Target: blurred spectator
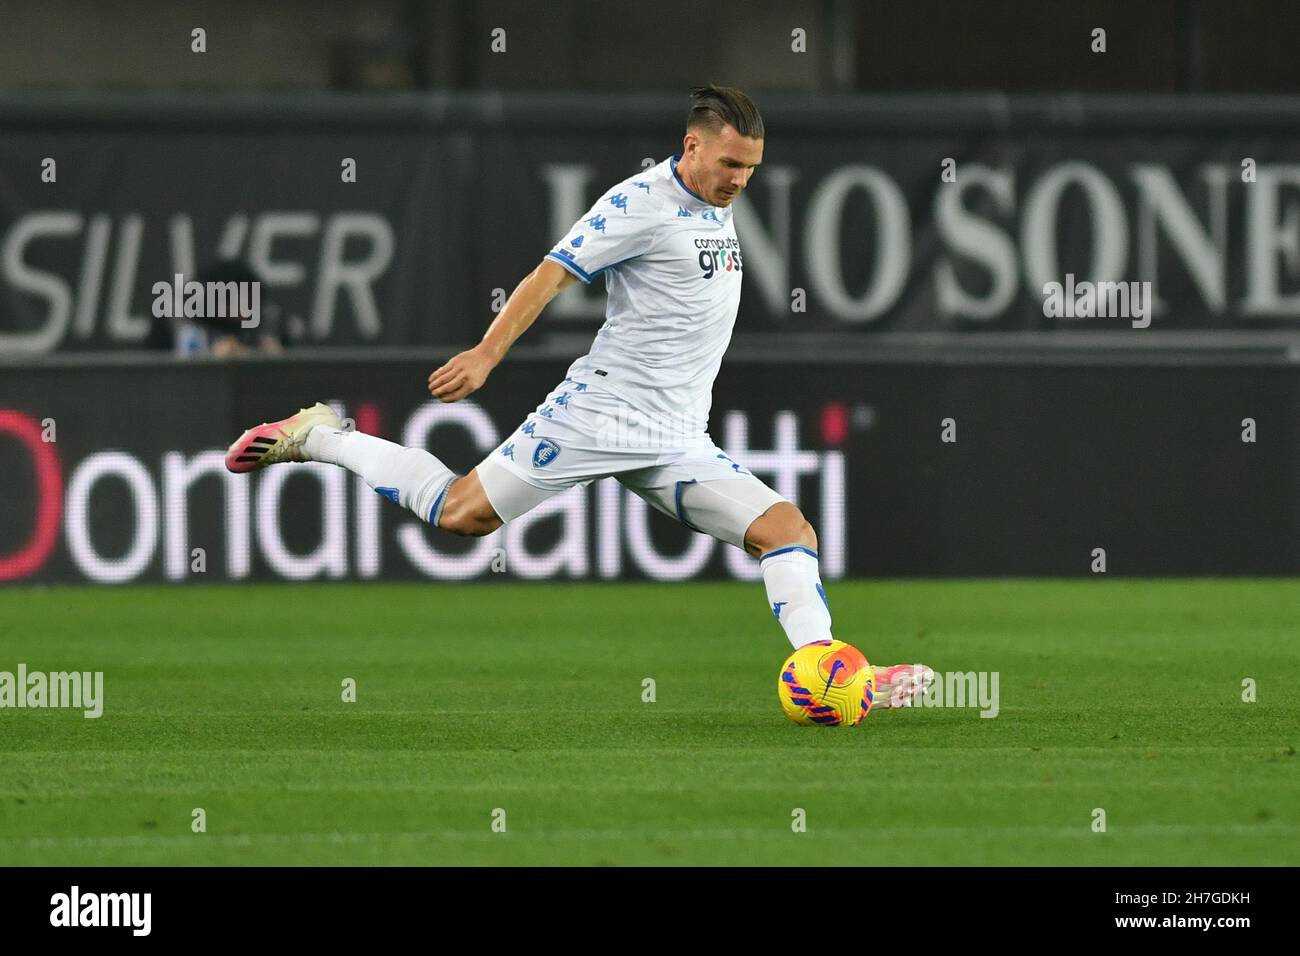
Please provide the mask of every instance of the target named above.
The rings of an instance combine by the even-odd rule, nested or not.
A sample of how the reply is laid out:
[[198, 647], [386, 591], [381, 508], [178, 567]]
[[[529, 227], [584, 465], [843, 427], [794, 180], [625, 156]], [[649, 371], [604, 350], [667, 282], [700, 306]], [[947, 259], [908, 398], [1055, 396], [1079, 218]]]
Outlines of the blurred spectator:
[[196, 276], [194, 280], [206, 287], [207, 283], [239, 283], [246, 289], [255, 284], [258, 291], [258, 324], [248, 329], [243, 324], [244, 316], [201, 315], [194, 317], [156, 318], [149, 339], [150, 348], [170, 350], [181, 356], [206, 355], [221, 357], [258, 352], [275, 354], [282, 352], [286, 343], [280, 306], [267, 298], [265, 283], [253, 269], [240, 259], [219, 260]]

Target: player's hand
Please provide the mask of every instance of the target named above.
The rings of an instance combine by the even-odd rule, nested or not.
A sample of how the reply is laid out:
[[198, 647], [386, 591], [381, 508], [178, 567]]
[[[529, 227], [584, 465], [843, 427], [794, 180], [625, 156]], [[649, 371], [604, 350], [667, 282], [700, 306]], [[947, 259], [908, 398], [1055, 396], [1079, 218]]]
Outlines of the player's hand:
[[430, 375], [428, 381], [428, 387], [431, 394], [443, 402], [453, 402], [461, 400], [479, 389], [483, 385], [495, 364], [491, 357], [476, 348], [458, 354]]

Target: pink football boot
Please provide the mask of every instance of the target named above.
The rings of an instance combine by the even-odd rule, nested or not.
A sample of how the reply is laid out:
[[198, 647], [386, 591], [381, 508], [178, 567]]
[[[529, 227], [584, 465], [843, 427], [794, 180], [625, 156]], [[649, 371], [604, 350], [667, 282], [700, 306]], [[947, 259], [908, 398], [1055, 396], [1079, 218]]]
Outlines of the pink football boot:
[[226, 466], [231, 472], [242, 473], [254, 471], [275, 463], [308, 461], [303, 446], [309, 431], [317, 425], [326, 425], [341, 429], [342, 423], [337, 414], [328, 406], [321, 402], [311, 407], [302, 409], [296, 414], [280, 421], [262, 424], [246, 430], [228, 449], [225, 460]]
[[922, 664], [901, 664], [887, 667], [876, 667], [875, 672], [875, 708], [888, 708], [911, 707], [916, 699], [928, 690], [935, 678], [934, 669]]

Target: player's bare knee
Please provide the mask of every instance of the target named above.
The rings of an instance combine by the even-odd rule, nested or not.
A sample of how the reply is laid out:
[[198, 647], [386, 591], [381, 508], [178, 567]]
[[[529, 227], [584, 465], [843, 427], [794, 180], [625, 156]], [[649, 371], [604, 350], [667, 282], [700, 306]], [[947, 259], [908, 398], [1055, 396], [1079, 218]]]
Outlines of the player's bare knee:
[[747, 550], [752, 554], [759, 555], [780, 547], [797, 545], [816, 550], [817, 542], [815, 531], [799, 509], [790, 502], [780, 502], [770, 508], [753, 523], [746, 535]]
[[789, 528], [789, 543], [793, 545], [799, 545], [815, 551], [817, 547], [817, 539], [815, 529], [796, 508], [796, 517], [792, 519]]
[[452, 484], [438, 521], [438, 527], [459, 536], [481, 537], [491, 533], [499, 528], [503, 523], [490, 506], [476, 500], [470, 495], [458, 494], [456, 484]]
[[495, 514], [490, 516], [477, 512], [465, 503], [448, 503], [443, 509], [437, 527], [459, 536], [481, 537], [491, 533], [501, 526], [502, 522]]
[[485, 536], [499, 529], [504, 523], [501, 518], [489, 509], [489, 514], [478, 516], [476, 528], [474, 532], [474, 536]]

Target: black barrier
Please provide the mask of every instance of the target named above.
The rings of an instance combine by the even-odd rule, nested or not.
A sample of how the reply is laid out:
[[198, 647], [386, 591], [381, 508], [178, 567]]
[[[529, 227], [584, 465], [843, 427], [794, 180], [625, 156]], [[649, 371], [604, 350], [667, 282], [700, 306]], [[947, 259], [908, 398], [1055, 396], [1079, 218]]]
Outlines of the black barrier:
[[[1123, 366], [730, 361], [717, 381], [710, 433], [730, 454], [803, 508], [819, 533], [824, 576], [1090, 575], [1103, 566], [1110, 575], [1294, 574], [1300, 571], [1299, 377], [1291, 364], [1127, 364]], [[388, 362], [345, 360], [50, 365], [6, 370], [0, 378], [0, 466], [6, 501], [0, 516], [0, 579], [8, 582], [622, 578], [757, 577], [755, 562], [736, 549], [693, 534], [608, 480], [568, 493], [485, 539], [463, 539], [432, 529], [331, 465], [278, 466], [253, 476], [228, 475], [221, 464], [224, 448], [246, 425], [282, 416], [318, 399], [334, 402], [365, 431], [428, 448], [464, 472], [511, 432], [564, 375], [565, 361], [520, 356], [498, 369], [472, 400], [447, 406], [428, 399], [424, 379], [440, 358]]]
[[[263, 306], [292, 342], [316, 345], [475, 342], [501, 300], [606, 189], [680, 147], [682, 103], [678, 98], [509, 95], [165, 100], [107, 97], [0, 103], [0, 354], [141, 347], [156, 339], [155, 288], [234, 256], [247, 260], [261, 277]], [[1296, 265], [1300, 155], [1293, 100], [1056, 99], [763, 97], [768, 133], [762, 169], [736, 204], [736, 222], [747, 269], [737, 335], [1039, 330], [1291, 329], [1300, 318], [1300, 271]], [[547, 310], [540, 331], [591, 330], [604, 314], [603, 287], [570, 288]], [[1123, 283], [1099, 296], [1093, 314], [1045, 305], [1048, 283], [1075, 290], [1090, 279]]]

